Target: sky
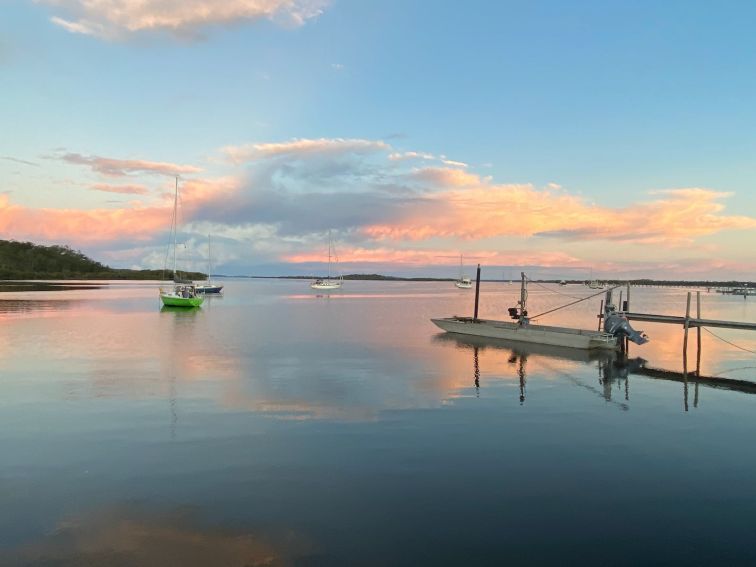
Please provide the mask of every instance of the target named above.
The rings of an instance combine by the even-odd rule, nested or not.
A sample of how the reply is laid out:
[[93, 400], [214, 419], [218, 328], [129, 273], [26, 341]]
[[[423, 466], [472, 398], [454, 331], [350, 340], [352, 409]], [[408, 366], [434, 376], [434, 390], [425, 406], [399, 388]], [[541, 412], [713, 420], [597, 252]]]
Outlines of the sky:
[[210, 234], [214, 273], [233, 275], [307, 275], [324, 273], [330, 230], [342, 272], [456, 277], [461, 253], [468, 276], [479, 262], [486, 278], [516, 277], [523, 268], [533, 277], [756, 280], [756, 35], [752, 33], [756, 4], [749, 1], [599, 1], [247, 0], [1, 0], [0, 13], [0, 238], [69, 245], [113, 267], [162, 268], [166, 263], [176, 174], [179, 178], [180, 269], [206, 270]]

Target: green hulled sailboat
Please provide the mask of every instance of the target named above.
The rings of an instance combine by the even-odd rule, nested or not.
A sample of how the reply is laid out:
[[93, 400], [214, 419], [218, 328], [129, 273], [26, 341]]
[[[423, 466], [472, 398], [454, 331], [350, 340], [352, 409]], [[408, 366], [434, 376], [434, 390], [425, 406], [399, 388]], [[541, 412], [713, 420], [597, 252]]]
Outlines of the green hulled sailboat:
[[176, 178], [173, 215], [171, 226], [171, 230], [173, 254], [173, 286], [170, 288], [160, 287], [160, 297], [163, 305], [171, 307], [178, 307], [193, 308], [198, 307], [204, 302], [204, 295], [198, 293], [195, 285], [190, 282], [182, 282], [178, 276], [177, 267], [177, 229], [178, 219], [177, 215], [178, 195], [178, 175]]

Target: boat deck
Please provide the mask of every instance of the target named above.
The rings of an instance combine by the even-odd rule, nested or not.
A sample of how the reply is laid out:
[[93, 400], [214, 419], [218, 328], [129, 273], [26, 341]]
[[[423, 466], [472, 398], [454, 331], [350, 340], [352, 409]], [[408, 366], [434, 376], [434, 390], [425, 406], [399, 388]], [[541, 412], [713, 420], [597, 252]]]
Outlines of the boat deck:
[[448, 332], [494, 338], [507, 339], [540, 344], [585, 349], [618, 349], [618, 340], [611, 334], [598, 331], [562, 327], [531, 324], [523, 326], [513, 322], [456, 317], [432, 319], [433, 324]]

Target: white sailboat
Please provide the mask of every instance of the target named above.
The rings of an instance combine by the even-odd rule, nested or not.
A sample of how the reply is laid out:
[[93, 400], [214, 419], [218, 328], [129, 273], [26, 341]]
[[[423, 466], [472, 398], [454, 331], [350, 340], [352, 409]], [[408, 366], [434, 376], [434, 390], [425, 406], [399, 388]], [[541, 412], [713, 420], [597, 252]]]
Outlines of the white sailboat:
[[332, 256], [335, 256], [335, 248], [332, 255], [332, 245], [331, 232], [329, 229], [328, 238], [328, 275], [326, 279], [319, 278], [310, 284], [310, 288], [318, 290], [330, 290], [339, 289], [343, 283], [343, 276], [339, 275], [339, 278], [331, 278], [331, 264]]
[[590, 278], [588, 282], [586, 282], [586, 286], [590, 289], [603, 289], [605, 288], [605, 284], [593, 278], [593, 271], [591, 268], [590, 273]]
[[212, 269], [212, 257], [211, 236], [208, 234], [208, 279], [204, 282], [195, 285], [198, 293], [209, 294], [221, 294], [224, 286], [222, 285], [214, 284], [211, 279]]
[[454, 284], [457, 288], [464, 289], [468, 289], [472, 288], [472, 283], [471, 279], [463, 274], [463, 256], [464, 255], [460, 254], [460, 270], [459, 279], [454, 282]]

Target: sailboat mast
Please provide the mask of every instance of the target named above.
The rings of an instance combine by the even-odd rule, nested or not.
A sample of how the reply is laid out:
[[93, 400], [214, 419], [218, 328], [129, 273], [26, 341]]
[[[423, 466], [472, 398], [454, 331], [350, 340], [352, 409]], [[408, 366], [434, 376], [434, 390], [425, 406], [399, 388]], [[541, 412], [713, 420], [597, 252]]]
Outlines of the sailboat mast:
[[463, 275], [463, 256], [461, 252], [460, 255], [460, 266], [459, 281], [462, 281]]
[[331, 278], [331, 230], [329, 230], [328, 235], [328, 280], [332, 279]]
[[520, 307], [521, 307], [519, 323], [522, 325], [526, 323], [526, 317], [527, 309], [526, 304], [527, 300], [526, 281], [526, 276], [524, 272], [521, 272], [521, 288]]
[[177, 244], [177, 212], [178, 190], [178, 174], [175, 179], [174, 209], [173, 214], [173, 278], [175, 282], [177, 275], [176, 267], [177, 269], [177, 258], [176, 254]]
[[212, 235], [208, 234], [208, 270], [207, 279], [210, 284], [211, 278], [212, 265], [211, 260], [212, 256], [211, 255], [211, 236]]

